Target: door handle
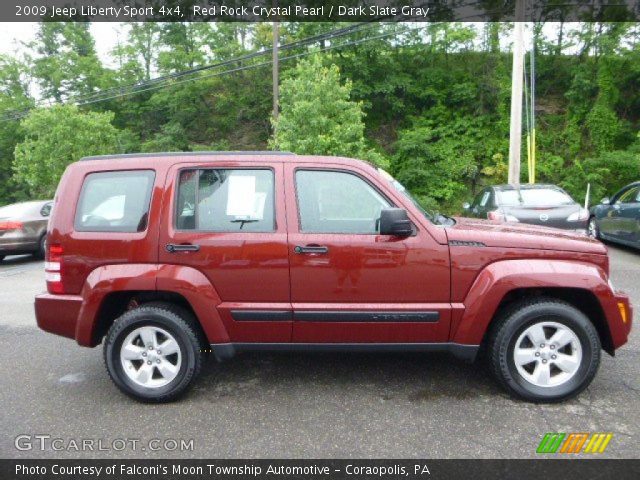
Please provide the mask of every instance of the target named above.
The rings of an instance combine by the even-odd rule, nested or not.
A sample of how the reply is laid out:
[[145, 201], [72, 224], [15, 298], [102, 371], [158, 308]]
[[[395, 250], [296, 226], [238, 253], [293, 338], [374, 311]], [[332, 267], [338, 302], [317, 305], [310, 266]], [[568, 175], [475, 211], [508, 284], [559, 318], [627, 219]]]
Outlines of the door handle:
[[165, 248], [168, 253], [183, 252], [194, 251], [196, 252], [200, 250], [200, 246], [193, 244], [167, 244]]
[[298, 254], [326, 254], [329, 250], [327, 246], [313, 245], [306, 246], [295, 246], [294, 252]]

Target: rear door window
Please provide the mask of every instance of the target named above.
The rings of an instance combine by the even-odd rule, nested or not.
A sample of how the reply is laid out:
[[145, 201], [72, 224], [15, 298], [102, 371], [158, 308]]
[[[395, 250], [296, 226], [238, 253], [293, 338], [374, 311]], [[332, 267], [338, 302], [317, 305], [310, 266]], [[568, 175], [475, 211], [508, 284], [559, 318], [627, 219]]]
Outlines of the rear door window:
[[137, 170], [133, 171], [103, 172], [89, 174], [85, 179], [80, 196], [75, 218], [75, 230], [80, 231], [113, 232], [137, 232], [144, 231], [147, 227], [149, 207], [155, 176], [155, 172], [151, 170]]
[[180, 230], [193, 230], [211, 232], [275, 232], [274, 189], [274, 172], [269, 169], [192, 169], [180, 171], [176, 210], [176, 228]]

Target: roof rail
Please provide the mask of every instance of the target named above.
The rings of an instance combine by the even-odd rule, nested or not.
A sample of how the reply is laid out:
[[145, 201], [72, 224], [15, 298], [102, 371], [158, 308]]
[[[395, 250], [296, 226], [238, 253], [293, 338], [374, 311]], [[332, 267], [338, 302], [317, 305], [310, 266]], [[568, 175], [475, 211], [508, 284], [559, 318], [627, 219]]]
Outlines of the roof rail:
[[83, 157], [79, 160], [83, 161], [94, 160], [102, 160], [124, 158], [162, 157], [173, 156], [198, 156], [221, 155], [294, 155], [296, 154], [291, 152], [271, 151], [206, 151], [184, 152], [177, 151], [175, 152], [139, 153], [115, 154], [92, 156]]

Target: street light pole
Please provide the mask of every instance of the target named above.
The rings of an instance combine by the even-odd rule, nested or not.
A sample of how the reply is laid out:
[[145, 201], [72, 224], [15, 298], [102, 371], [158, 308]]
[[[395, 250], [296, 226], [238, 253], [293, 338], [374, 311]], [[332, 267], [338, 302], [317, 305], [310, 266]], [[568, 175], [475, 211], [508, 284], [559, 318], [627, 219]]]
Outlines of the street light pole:
[[524, 24], [524, 0], [516, 0], [515, 11], [514, 38], [512, 76], [511, 113], [510, 132], [508, 183], [515, 186], [519, 186], [520, 182], [520, 171], [522, 123], [523, 62]]

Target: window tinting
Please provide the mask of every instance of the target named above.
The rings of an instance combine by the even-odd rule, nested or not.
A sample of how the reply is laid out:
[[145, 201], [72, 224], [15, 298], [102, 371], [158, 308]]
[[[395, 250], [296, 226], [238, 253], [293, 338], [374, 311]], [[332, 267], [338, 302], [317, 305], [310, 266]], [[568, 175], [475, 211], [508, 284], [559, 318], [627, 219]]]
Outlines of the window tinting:
[[365, 181], [357, 176], [346, 172], [308, 170], [298, 170], [296, 174], [296, 183], [301, 231], [312, 233], [338, 233], [375, 234], [378, 230], [378, 222], [381, 210], [390, 207], [390, 203]]
[[274, 203], [274, 173], [267, 169], [203, 169], [201, 170], [185, 170], [180, 173], [176, 217], [176, 228], [183, 230], [196, 230], [218, 232], [231, 232], [235, 231], [252, 232], [270, 232], [275, 230]]
[[105, 172], [89, 174], [84, 181], [75, 218], [75, 229], [79, 231], [130, 232], [145, 231], [147, 224], [149, 207], [155, 173], [149, 170]]

